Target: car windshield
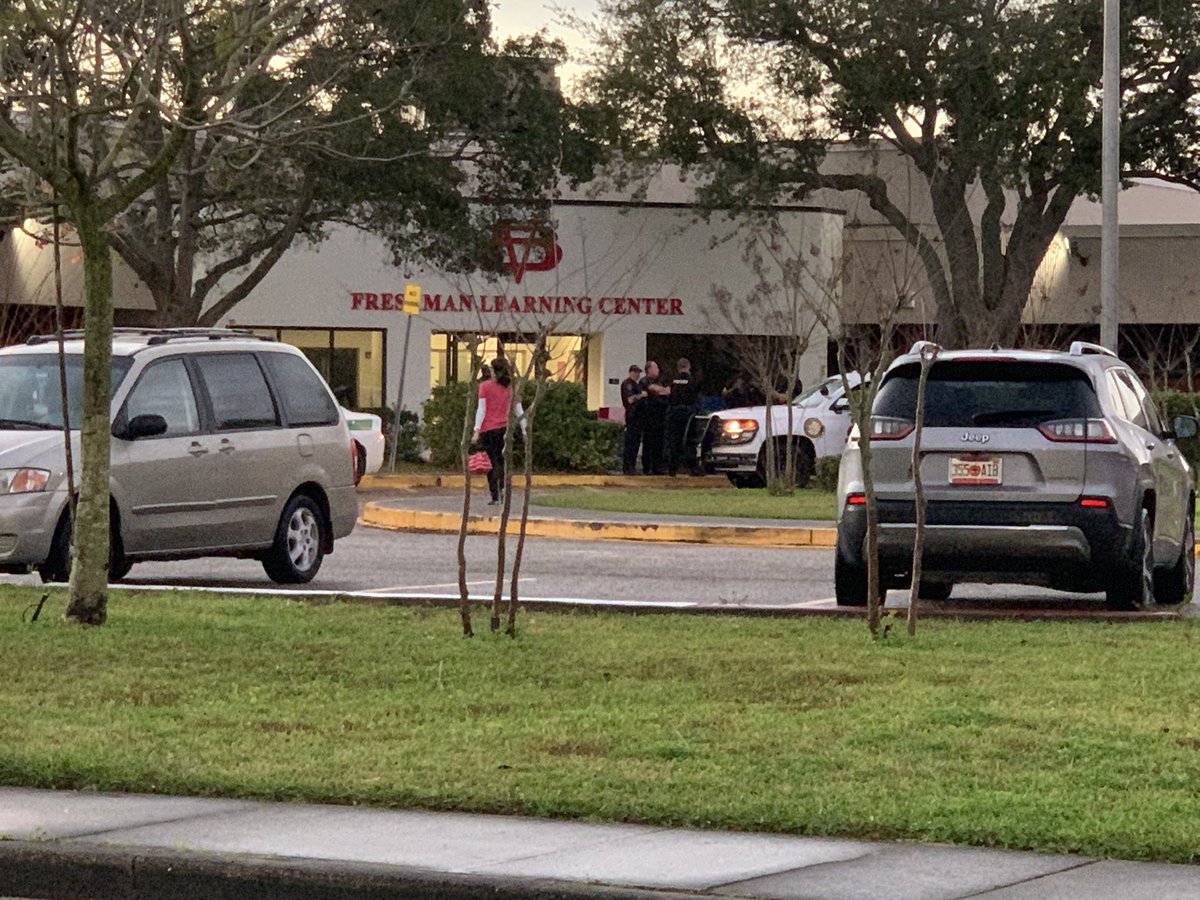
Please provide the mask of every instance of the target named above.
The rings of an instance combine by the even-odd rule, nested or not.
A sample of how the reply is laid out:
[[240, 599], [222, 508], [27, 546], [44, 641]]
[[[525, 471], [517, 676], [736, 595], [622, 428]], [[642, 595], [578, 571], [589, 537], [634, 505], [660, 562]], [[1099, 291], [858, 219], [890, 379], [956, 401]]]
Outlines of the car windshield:
[[[0, 430], [28, 430], [61, 429], [63, 424], [59, 365], [57, 354], [17, 354], [0, 357]], [[65, 357], [69, 418], [72, 429], [79, 429], [82, 417], [83, 357], [77, 353]], [[112, 361], [112, 392], [117, 389], [132, 364], [130, 357], [114, 357]]]
[[792, 401], [793, 405], [807, 408], [818, 406], [829, 396], [840, 389], [842, 385], [841, 376], [835, 376], [826, 379], [799, 395]]
[[[1099, 417], [1101, 413], [1095, 392], [1086, 374], [1073, 366], [1049, 363], [949, 361], [935, 364], [930, 370], [926, 394], [925, 425], [929, 427], [1033, 427], [1050, 420]], [[919, 364], [902, 365], [892, 372], [881, 387], [874, 408], [874, 415], [914, 421], [919, 371]]]

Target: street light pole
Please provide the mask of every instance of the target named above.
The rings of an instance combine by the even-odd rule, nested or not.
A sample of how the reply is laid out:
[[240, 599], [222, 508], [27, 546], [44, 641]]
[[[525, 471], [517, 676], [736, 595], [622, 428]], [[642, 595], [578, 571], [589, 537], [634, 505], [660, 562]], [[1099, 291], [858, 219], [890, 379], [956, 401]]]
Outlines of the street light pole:
[[1100, 343], [1116, 352], [1118, 333], [1119, 227], [1118, 196], [1120, 188], [1120, 21], [1119, 0], [1104, 0], [1103, 82], [1102, 117], [1102, 190]]

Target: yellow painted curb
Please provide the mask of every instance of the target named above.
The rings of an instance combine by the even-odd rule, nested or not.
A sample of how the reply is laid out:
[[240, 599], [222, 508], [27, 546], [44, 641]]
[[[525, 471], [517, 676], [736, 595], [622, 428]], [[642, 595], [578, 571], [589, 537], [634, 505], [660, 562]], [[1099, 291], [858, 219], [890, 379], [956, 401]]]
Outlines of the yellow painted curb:
[[[723, 476], [699, 476], [682, 475], [674, 478], [667, 476], [651, 476], [539, 474], [533, 476], [532, 483], [535, 487], [616, 487], [639, 488], [651, 487], [708, 488], [732, 488], [732, 484]], [[366, 475], [359, 486], [366, 489], [463, 488], [464, 478], [461, 474], [412, 474], [380, 475]], [[515, 486], [521, 487], [524, 476], [516, 475], [513, 480]], [[473, 480], [479, 484], [486, 484], [485, 476], [478, 476]]]
[[[577, 540], [627, 540], [657, 542], [710, 543], [728, 546], [770, 547], [833, 547], [836, 543], [836, 528], [739, 526], [661, 525], [649, 523], [617, 523], [576, 520], [530, 518], [527, 523], [526, 535], [533, 536]], [[364, 525], [389, 529], [447, 533], [458, 533], [462, 514], [401, 509], [371, 502], [365, 505], [360, 522]], [[498, 534], [500, 516], [472, 516], [468, 520], [468, 534]], [[519, 515], [513, 515], [508, 522], [508, 534], [519, 532]]]

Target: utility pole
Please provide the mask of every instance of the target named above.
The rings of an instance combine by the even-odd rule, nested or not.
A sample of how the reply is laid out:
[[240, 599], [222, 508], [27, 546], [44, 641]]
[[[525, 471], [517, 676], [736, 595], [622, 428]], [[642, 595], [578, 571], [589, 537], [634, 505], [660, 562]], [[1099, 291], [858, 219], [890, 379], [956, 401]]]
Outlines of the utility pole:
[[1102, 121], [1102, 194], [1100, 343], [1108, 349], [1117, 350], [1119, 315], [1119, 261], [1119, 225], [1118, 198], [1120, 187], [1120, 19], [1119, 0], [1104, 0], [1104, 15]]

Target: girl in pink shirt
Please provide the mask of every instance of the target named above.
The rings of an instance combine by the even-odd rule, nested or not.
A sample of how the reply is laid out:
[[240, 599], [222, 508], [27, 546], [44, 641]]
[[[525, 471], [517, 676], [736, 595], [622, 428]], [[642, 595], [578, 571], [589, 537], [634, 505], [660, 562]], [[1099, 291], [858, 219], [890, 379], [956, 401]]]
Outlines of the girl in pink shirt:
[[[489, 505], [498, 505], [504, 480], [503, 446], [510, 406], [513, 401], [509, 365], [503, 358], [495, 358], [491, 365], [492, 377], [479, 385], [478, 403], [472, 440], [488, 453], [492, 466], [487, 475], [491, 498]], [[516, 402], [516, 412], [523, 434], [525, 430], [524, 411], [519, 398]]]

